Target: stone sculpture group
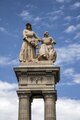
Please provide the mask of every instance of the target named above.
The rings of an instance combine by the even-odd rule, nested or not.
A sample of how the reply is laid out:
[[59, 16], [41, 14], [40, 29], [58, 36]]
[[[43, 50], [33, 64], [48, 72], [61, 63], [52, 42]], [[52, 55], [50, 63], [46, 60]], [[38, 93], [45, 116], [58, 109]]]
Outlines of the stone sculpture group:
[[33, 101], [34, 98], [42, 98], [44, 101], [44, 120], [56, 120], [56, 106], [57, 94], [56, 85], [59, 81], [60, 77], [60, 67], [57, 67], [52, 64], [56, 61], [56, 52], [54, 48], [55, 43], [56, 44], [55, 40], [51, 37], [50, 37], [48, 32], [46, 32], [44, 33], [44, 37], [41, 39], [38, 37], [34, 31], [32, 31], [32, 26], [29, 22], [28, 24], [27, 22], [26, 27], [23, 31], [23, 41], [19, 57], [20, 63], [21, 63], [20, 66], [14, 68], [15, 73], [18, 81], [18, 85], [17, 94], [19, 98], [19, 105], [18, 120], [32, 120], [32, 110], [31, 105]]
[[[57, 57], [56, 52], [56, 50], [55, 52], [54, 46], [56, 43], [56, 41], [51, 37], [50, 37], [48, 32], [46, 32], [45, 31], [44, 36], [41, 40], [33, 30], [32, 32], [32, 26], [29, 22], [28, 24], [27, 22], [26, 27], [23, 31], [23, 41], [22, 46], [20, 51], [19, 60], [19, 61], [25, 63], [23, 62], [27, 63], [25, 62], [30, 62], [37, 61], [35, 62], [40, 61], [50, 61], [55, 62], [56, 60], [56, 55]], [[41, 45], [39, 48], [39, 44], [41, 41]], [[38, 51], [37, 55], [36, 52], [36, 51]]]

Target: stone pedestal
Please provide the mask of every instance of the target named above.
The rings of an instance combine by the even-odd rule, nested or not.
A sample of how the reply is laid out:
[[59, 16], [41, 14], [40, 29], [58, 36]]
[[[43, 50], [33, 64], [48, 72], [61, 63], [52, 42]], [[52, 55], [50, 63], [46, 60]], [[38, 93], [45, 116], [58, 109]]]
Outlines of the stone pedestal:
[[52, 65], [42, 65], [36, 64], [34, 65], [24, 65], [17, 67], [14, 68], [14, 70], [16, 74], [17, 80], [18, 78], [18, 83], [19, 87], [17, 91], [17, 93], [19, 97], [19, 115], [18, 120], [31, 120], [31, 103], [34, 98], [42, 98], [44, 99], [45, 119], [46, 120], [56, 120], [56, 103], [55, 105], [57, 98], [56, 88], [55, 86], [58, 81], [59, 83], [60, 69], [59, 67], [55, 67]]

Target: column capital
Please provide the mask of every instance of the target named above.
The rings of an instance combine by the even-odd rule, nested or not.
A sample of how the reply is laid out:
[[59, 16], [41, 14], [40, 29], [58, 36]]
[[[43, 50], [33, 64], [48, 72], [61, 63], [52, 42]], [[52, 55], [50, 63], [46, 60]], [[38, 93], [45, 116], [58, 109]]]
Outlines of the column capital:
[[26, 98], [26, 99], [30, 98], [31, 94], [32, 93], [21, 91], [17, 91], [18, 97], [21, 98]]
[[50, 98], [55, 99], [56, 102], [57, 98], [57, 91], [56, 90], [54, 91], [49, 91], [43, 92], [43, 94], [44, 100]]

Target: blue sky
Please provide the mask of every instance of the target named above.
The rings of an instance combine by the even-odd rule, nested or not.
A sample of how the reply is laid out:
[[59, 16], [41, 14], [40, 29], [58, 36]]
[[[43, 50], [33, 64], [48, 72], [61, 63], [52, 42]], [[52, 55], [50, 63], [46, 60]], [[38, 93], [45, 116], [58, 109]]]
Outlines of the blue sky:
[[[78, 120], [80, 119], [80, 115], [78, 114], [80, 103], [80, 92], [79, 94], [80, 88], [80, 69], [79, 71], [80, 63], [80, 0], [10, 0], [4, 1], [6, 0], [0, 0], [0, 91], [1, 89], [0, 94], [2, 105], [0, 109], [1, 113], [0, 117], [3, 120], [9, 119], [13, 120], [13, 119], [17, 120], [17, 115], [15, 111], [17, 111], [17, 107], [18, 103], [17, 99], [18, 99], [15, 92], [17, 88], [17, 80], [14, 73], [13, 68], [19, 64], [18, 59], [19, 54], [22, 42], [22, 32], [25, 27], [25, 23], [29, 22], [33, 25], [33, 30], [37, 33], [40, 38], [42, 38], [45, 31], [49, 31], [49, 34], [55, 39], [57, 44], [56, 44], [55, 48], [57, 52], [57, 60], [55, 64], [56, 65], [60, 66], [61, 70], [60, 77], [60, 81], [57, 85], [58, 100], [57, 103], [57, 112], [58, 116], [57, 120]], [[7, 109], [8, 104], [14, 110], [10, 113]], [[9, 118], [9, 114], [13, 114], [14, 112], [14, 117]], [[34, 108], [36, 107], [33, 104], [33, 112], [36, 113]], [[66, 104], [69, 104], [69, 108], [67, 108]], [[64, 114], [64, 110], [69, 112], [65, 113]], [[59, 110], [62, 108], [63, 112]], [[12, 106], [14, 102], [15, 106]], [[76, 109], [74, 110], [74, 112], [72, 108]], [[6, 110], [3, 109], [6, 107]], [[10, 98], [8, 97], [12, 97], [12, 99]], [[65, 108], [63, 107], [66, 106]], [[5, 112], [5, 117], [4, 115]], [[33, 119], [34, 120], [35, 116]]]

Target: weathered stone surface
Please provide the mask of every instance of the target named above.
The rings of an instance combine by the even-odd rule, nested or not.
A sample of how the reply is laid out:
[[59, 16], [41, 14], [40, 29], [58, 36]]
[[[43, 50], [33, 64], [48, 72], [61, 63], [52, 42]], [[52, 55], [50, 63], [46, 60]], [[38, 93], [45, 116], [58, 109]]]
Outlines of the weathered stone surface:
[[27, 63], [25, 67], [25, 65], [18, 66], [20, 67], [15, 67], [14, 70], [16, 74], [17, 79], [19, 84], [19, 89], [18, 87], [17, 93], [19, 97], [19, 120], [31, 120], [31, 103], [34, 98], [42, 98], [44, 99], [45, 107], [44, 106], [45, 110], [45, 120], [56, 120], [56, 108], [55, 103], [57, 99], [57, 95], [56, 88], [55, 86], [58, 81], [59, 83], [60, 72], [60, 68], [58, 67], [54, 67], [53, 65], [47, 64], [49, 65], [45, 64], [44, 66], [42, 65], [37, 64], [29, 65], [31, 64], [27, 65]]
[[54, 94], [50, 93], [46, 93], [45, 95], [44, 93], [45, 104], [44, 108], [45, 106], [45, 120], [56, 120], [56, 108], [55, 104], [56, 98], [56, 92], [55, 94], [53, 93]]
[[50, 61], [55, 62], [56, 60], [57, 54], [54, 48], [54, 46], [56, 43], [56, 41], [51, 37], [50, 37], [48, 32], [45, 32], [44, 34], [44, 38], [42, 38], [42, 43], [39, 50], [38, 59], [40, 61], [45, 61], [43, 60], [48, 61]]
[[[50, 37], [48, 32], [46, 32], [45, 31], [44, 36], [41, 40], [33, 30], [32, 32], [32, 26], [29, 22], [28, 24], [27, 22], [26, 27], [23, 31], [23, 41], [19, 57], [20, 65], [19, 67], [15, 67], [14, 69], [18, 82], [18, 88], [17, 92], [19, 99], [19, 111], [18, 120], [31, 120], [31, 104], [33, 99], [36, 98], [43, 98], [45, 103], [45, 120], [56, 120], [56, 108], [55, 103], [57, 99], [57, 96], [56, 85], [59, 81], [60, 77], [60, 68], [53, 65], [55, 64], [53, 64], [56, 60], [57, 54], [54, 48], [54, 46], [56, 43], [56, 41], [51, 37]], [[41, 46], [38, 46], [38, 42], [41, 42]]]
[[36, 58], [36, 48], [38, 47], [38, 43], [40, 40], [40, 39], [36, 34], [33, 30], [32, 32], [32, 26], [29, 22], [28, 24], [27, 22], [26, 27], [23, 31], [23, 41], [22, 46], [20, 51], [19, 60], [20, 62], [24, 62], [28, 61], [29, 62], [34, 61], [32, 60]]
[[[32, 26], [29, 22], [28, 24], [27, 22], [26, 27], [23, 31], [23, 41], [19, 56], [19, 60], [22, 65], [22, 63], [26, 64], [26, 62], [34, 62], [39, 61], [37, 62], [41, 61], [43, 62], [48, 61], [52, 61], [53, 64], [56, 60], [57, 54], [54, 48], [54, 46], [56, 43], [56, 41], [51, 37], [50, 37], [48, 32], [46, 32], [45, 31], [44, 36], [41, 40], [33, 30], [32, 32]], [[39, 42], [41, 42], [41, 46], [38, 45]], [[36, 51], [37, 49], [37, 53]]]

